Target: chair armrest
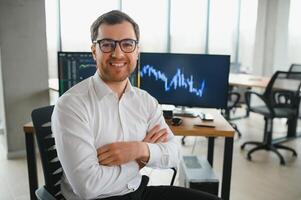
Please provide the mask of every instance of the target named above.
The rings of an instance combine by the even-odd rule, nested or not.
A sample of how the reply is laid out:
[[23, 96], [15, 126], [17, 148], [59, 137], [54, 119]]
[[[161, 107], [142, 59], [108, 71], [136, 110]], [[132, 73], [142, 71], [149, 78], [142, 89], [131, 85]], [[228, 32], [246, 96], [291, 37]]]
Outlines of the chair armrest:
[[230, 110], [236, 106], [239, 102], [240, 98], [240, 94], [237, 92], [229, 91], [228, 94], [228, 98], [232, 100], [234, 98], [233, 104], [227, 108]]
[[268, 102], [268, 101], [263, 95], [253, 91], [247, 91], [246, 90], [245, 95], [246, 104], [249, 110], [252, 111], [252, 106], [250, 104], [251, 95], [254, 95], [258, 97], [264, 104], [268, 109], [268, 110], [270, 113], [270, 115], [274, 116], [275, 114], [275, 113], [272, 107]]
[[174, 167], [170, 168], [173, 170], [173, 174], [170, 185], [173, 186], [175, 179], [175, 178], [177, 174], [177, 169]]
[[56, 199], [52, 194], [51, 195], [43, 185], [42, 187], [38, 188], [35, 192], [36, 196], [38, 200], [56, 200]]

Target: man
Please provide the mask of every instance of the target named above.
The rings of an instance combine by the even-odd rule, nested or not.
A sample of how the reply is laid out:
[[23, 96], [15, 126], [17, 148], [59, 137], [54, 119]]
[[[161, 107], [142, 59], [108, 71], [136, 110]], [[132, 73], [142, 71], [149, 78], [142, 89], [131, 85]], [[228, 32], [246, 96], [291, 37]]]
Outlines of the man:
[[209, 195], [183, 188], [167, 186], [147, 187], [148, 178], [140, 175], [139, 170], [145, 166], [161, 168], [168, 168], [177, 166], [179, 158], [179, 146], [173, 134], [165, 122], [163, 118], [157, 101], [146, 92], [131, 86], [128, 77], [135, 70], [139, 52], [139, 27], [129, 16], [119, 11], [111, 11], [99, 17], [91, 26], [92, 53], [97, 65], [97, 71], [94, 76], [87, 79], [78, 84], [65, 93], [58, 101], [52, 117], [52, 129], [55, 137], [58, 155], [64, 170], [61, 186], [62, 192], [66, 199], [165, 199], [180, 199], [184, 198], [193, 199], [215, 199]]

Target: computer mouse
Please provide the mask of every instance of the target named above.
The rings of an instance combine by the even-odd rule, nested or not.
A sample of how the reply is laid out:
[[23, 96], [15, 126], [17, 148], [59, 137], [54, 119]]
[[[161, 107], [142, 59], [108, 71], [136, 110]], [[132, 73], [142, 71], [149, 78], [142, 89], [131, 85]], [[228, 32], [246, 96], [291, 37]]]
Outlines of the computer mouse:
[[181, 118], [177, 117], [173, 117], [171, 121], [171, 124], [174, 126], [178, 126], [182, 124], [183, 120]]

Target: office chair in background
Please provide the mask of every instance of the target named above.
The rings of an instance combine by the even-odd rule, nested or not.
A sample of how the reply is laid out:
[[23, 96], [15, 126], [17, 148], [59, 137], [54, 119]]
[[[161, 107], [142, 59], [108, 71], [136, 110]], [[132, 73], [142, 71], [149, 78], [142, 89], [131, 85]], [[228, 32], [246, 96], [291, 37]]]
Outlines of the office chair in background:
[[[298, 64], [295, 63], [291, 64], [290, 69], [289, 67], [289, 72], [301, 72], [301, 64]], [[301, 118], [301, 103], [299, 106], [299, 116], [298, 116], [300, 120]], [[293, 76], [297, 76], [295, 75], [290, 75]], [[301, 78], [300, 75], [299, 78]], [[294, 77], [297, 78], [299, 77]]]
[[[273, 143], [272, 139], [273, 133], [273, 118], [286, 118], [292, 122], [297, 119], [298, 114], [298, 110], [300, 99], [300, 93], [301, 79], [298, 78], [301, 74], [300, 72], [288, 72], [278, 71], [274, 73], [263, 94], [260, 94], [253, 91], [247, 91], [245, 95], [247, 105], [250, 112], [258, 113], [264, 116], [265, 124], [263, 142], [250, 141], [246, 142], [241, 145], [241, 149], [244, 149], [245, 146], [249, 144], [257, 146], [249, 151], [247, 155], [247, 159], [251, 160], [251, 154], [259, 150], [263, 150], [272, 151], [277, 154], [280, 160], [280, 165], [285, 165], [285, 161], [283, 157], [278, 150], [279, 149], [287, 150], [292, 152], [293, 156], [297, 156], [297, 152], [293, 149], [289, 147], [282, 145], [278, 143]], [[257, 97], [264, 104], [255, 106], [250, 105], [250, 100], [251, 96]], [[293, 127], [288, 126], [288, 131], [296, 131], [291, 128]]]
[[289, 67], [289, 72], [301, 72], [301, 64], [298, 64], [295, 63], [291, 64], [290, 69]]
[[[51, 117], [54, 107], [55, 106], [47, 106], [39, 108], [33, 110], [31, 114], [36, 136], [40, 154], [45, 182], [45, 185], [41, 187], [36, 190], [36, 195], [39, 200], [63, 200], [65, 199], [61, 192], [60, 186], [61, 178], [63, 171], [61, 164], [58, 158], [56, 149], [55, 145], [55, 141], [52, 135], [51, 124]], [[177, 174], [176, 168], [170, 168], [173, 170], [173, 174], [170, 185], [173, 185]]]

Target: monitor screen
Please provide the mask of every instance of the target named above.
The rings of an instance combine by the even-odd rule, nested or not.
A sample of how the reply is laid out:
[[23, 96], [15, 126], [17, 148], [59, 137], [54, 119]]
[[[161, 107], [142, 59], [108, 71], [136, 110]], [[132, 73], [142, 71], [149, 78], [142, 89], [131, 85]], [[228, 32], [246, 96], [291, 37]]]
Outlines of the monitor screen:
[[74, 85], [83, 80], [93, 75], [96, 71], [96, 64], [94, 60], [91, 52], [58, 52], [58, 65], [59, 87], [59, 95], [61, 95], [70, 88]]
[[141, 88], [149, 92], [152, 96], [156, 98], [160, 104], [171, 104], [177, 106], [179, 106], [213, 108], [225, 108], [227, 103], [229, 69], [230, 63], [230, 55], [215, 55], [193, 54], [152, 53], [140, 53], [139, 66], [139, 78], [138, 83]]

